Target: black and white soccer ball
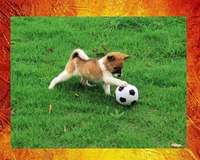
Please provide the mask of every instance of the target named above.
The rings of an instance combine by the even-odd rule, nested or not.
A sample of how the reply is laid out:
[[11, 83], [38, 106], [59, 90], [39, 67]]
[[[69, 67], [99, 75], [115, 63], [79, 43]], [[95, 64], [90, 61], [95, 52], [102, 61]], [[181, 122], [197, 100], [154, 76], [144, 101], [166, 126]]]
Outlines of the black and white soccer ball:
[[138, 99], [138, 89], [134, 86], [129, 84], [125, 87], [122, 87], [118, 86], [115, 91], [116, 97], [117, 102], [118, 102], [123, 105], [132, 105], [136, 103]]

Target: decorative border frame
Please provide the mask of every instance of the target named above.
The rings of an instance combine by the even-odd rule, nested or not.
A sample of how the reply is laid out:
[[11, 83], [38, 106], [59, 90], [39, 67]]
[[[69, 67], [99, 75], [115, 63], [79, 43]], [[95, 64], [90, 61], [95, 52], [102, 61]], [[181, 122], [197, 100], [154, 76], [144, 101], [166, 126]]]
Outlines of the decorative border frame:
[[[72, 160], [80, 159], [85, 160], [116, 159], [114, 160], [123, 159], [127, 160], [134, 159], [159, 159], [167, 160], [172, 159], [195, 160], [200, 159], [200, 16], [200, 2], [197, 0], [187, 1], [189, 0], [154, 0], [150, 1], [146, 0], [137, 1], [125, 0], [100, 0], [98, 1], [86, 0], [8, 0], [0, 1], [0, 140], [0, 157], [3, 159], [55, 159], [68, 159]], [[186, 16], [187, 18], [187, 89], [187, 120], [186, 124], [187, 128], [187, 148], [183, 149], [103, 149], [14, 149], [10, 148], [10, 78], [10, 16]]]

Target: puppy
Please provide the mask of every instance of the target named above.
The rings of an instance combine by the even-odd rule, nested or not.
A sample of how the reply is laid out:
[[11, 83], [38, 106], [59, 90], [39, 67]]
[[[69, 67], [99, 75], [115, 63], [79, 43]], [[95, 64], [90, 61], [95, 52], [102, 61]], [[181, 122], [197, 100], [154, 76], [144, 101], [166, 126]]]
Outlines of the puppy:
[[51, 89], [58, 83], [67, 80], [73, 76], [78, 76], [82, 77], [81, 82], [81, 84], [89, 86], [91, 86], [92, 85], [88, 83], [88, 80], [95, 82], [103, 82], [103, 87], [106, 94], [110, 94], [110, 85], [114, 85], [124, 87], [128, 84], [126, 82], [113, 77], [120, 77], [122, 73], [122, 67], [123, 69], [125, 59], [130, 58], [130, 56], [119, 52], [113, 52], [108, 54], [102, 58], [98, 60], [91, 58], [88, 57], [84, 51], [80, 49], [75, 49], [72, 53], [68, 62], [63, 72], [62, 72], [56, 77], [52, 80], [48, 88]]

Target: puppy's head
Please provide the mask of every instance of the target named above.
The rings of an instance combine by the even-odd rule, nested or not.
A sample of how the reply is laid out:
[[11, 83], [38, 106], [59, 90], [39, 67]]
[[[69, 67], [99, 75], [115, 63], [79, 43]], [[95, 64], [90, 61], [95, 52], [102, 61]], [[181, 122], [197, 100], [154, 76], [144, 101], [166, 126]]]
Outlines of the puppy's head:
[[105, 59], [104, 64], [109, 71], [114, 75], [112, 76], [119, 77], [120, 77], [122, 73], [122, 69], [124, 65], [124, 61], [129, 58], [130, 58], [130, 56], [119, 52], [112, 52], [108, 54], [105, 57]]

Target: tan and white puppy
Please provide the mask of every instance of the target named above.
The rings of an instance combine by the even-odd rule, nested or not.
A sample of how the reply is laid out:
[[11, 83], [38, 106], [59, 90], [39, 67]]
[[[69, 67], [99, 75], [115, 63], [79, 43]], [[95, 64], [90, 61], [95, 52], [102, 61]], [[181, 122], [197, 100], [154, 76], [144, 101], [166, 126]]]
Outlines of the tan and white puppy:
[[103, 87], [106, 94], [110, 94], [110, 85], [113, 85], [125, 87], [127, 83], [128, 82], [117, 79], [112, 76], [119, 77], [120, 77], [122, 73], [122, 69], [124, 65], [124, 60], [128, 58], [130, 58], [130, 56], [119, 52], [112, 52], [108, 54], [102, 58], [98, 60], [91, 58], [88, 57], [84, 51], [80, 49], [75, 49], [72, 53], [68, 62], [63, 72], [62, 72], [56, 77], [52, 80], [48, 88], [51, 89], [58, 83], [67, 80], [73, 76], [80, 76], [82, 77], [81, 82], [81, 84], [91, 86], [88, 82], [88, 80], [96, 82], [104, 82]]

